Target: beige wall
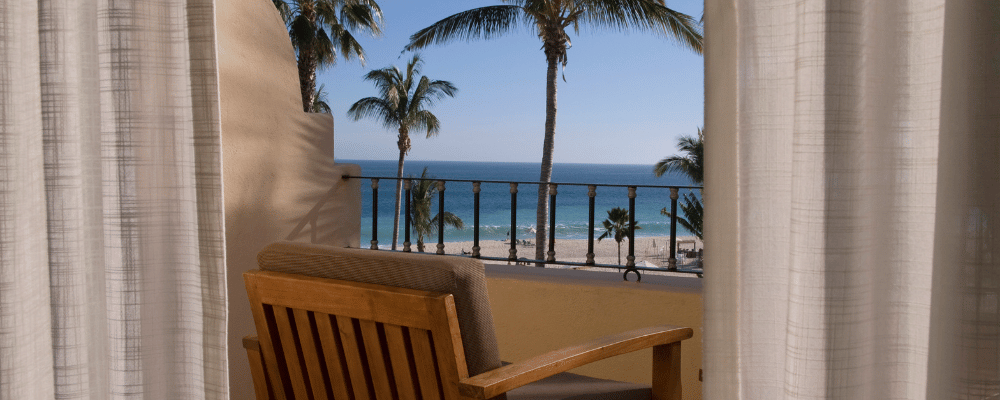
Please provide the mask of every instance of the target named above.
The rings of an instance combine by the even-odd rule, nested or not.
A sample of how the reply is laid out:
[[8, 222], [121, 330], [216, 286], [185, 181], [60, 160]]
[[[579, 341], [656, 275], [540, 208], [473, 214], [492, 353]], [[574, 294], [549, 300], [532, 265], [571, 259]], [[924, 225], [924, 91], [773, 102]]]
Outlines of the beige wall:
[[255, 332], [241, 273], [256, 267], [256, 252], [267, 244], [277, 240], [292, 240], [355, 247], [359, 246], [360, 184], [357, 180], [349, 182], [338, 179], [343, 173], [361, 174], [357, 165], [334, 164], [333, 121], [331, 115], [302, 113], [294, 54], [286, 30], [272, 2], [268, 0], [228, 0], [217, 2], [217, 18], [226, 218], [229, 312], [229, 344], [231, 399], [253, 399], [252, 384], [246, 356], [240, 341], [242, 336]]
[[[645, 275], [641, 283], [623, 281], [618, 273], [591, 272], [488, 265], [487, 274], [490, 299], [502, 360], [514, 362], [599, 337], [639, 328], [658, 325], [676, 325], [694, 328], [694, 336], [682, 343], [682, 386], [685, 399], [701, 399], [702, 389], [698, 378], [702, 355], [702, 307], [701, 280], [697, 278], [673, 278]], [[651, 384], [651, 349], [607, 359], [576, 369], [571, 372], [600, 378]]]

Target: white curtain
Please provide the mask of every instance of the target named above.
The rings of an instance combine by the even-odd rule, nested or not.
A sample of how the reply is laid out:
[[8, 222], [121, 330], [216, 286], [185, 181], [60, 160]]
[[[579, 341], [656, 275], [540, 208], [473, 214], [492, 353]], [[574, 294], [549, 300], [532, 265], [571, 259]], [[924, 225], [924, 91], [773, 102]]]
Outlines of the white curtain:
[[20, 0], [0, 4], [0, 293], [0, 399], [191, 399], [227, 397], [226, 303], [219, 119], [213, 0]]
[[705, 399], [1000, 399], [1000, 37], [1000, 0], [706, 0], [706, 237], [704, 385]]

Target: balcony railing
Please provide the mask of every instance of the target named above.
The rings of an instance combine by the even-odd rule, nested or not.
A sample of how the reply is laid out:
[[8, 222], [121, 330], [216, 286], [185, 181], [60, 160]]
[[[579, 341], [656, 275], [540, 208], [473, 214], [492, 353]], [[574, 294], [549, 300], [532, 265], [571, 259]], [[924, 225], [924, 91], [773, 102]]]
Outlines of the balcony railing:
[[[438, 215], [443, 216], [445, 212], [445, 190], [450, 182], [470, 183], [473, 196], [473, 245], [471, 253], [459, 255], [478, 259], [524, 263], [566, 265], [575, 267], [624, 268], [620, 265], [595, 263], [594, 247], [595, 213], [595, 202], [598, 187], [628, 188], [629, 217], [628, 254], [623, 277], [626, 281], [631, 271], [641, 280], [640, 271], [664, 271], [664, 269], [637, 266], [635, 262], [636, 198], [640, 189], [669, 189], [670, 227], [670, 241], [667, 271], [680, 273], [701, 274], [700, 269], [679, 269], [677, 265], [677, 202], [680, 190], [702, 190], [700, 186], [623, 185], [601, 184], [515, 181], [424, 178], [411, 177], [403, 178], [387, 176], [359, 176], [343, 175], [342, 179], [366, 179], [371, 181], [372, 211], [372, 235], [369, 249], [378, 250], [378, 209], [380, 180], [397, 181], [403, 179], [404, 229], [403, 252], [412, 252], [410, 236], [412, 222], [411, 217], [412, 189], [414, 181], [430, 180], [436, 182], [438, 195]], [[589, 199], [588, 248], [585, 262], [562, 261], [557, 258], [555, 250], [556, 234], [557, 195], [559, 186], [587, 186]], [[544, 260], [518, 257], [517, 216], [518, 186], [523, 185], [536, 185], [549, 184], [548, 253]], [[500, 184], [509, 185], [510, 199], [510, 248], [508, 257], [488, 257], [480, 254], [480, 192], [483, 184]], [[438, 218], [438, 241], [435, 254], [445, 255], [445, 218]]]

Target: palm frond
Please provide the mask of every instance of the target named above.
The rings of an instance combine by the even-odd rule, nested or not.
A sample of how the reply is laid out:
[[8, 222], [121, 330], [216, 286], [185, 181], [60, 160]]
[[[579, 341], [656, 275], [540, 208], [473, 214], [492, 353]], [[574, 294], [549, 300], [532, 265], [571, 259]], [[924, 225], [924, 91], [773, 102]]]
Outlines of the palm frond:
[[420, 74], [422, 67], [423, 61], [422, 61], [419, 53], [413, 55], [412, 59], [407, 63], [405, 79], [403, 80], [401, 85], [404, 93], [408, 96], [411, 91], [414, 78]]
[[[690, 193], [686, 193], [683, 197], [681, 202], [678, 202], [678, 207], [684, 215], [683, 217], [678, 214], [676, 222], [700, 239], [703, 239], [703, 203], [698, 197]], [[659, 213], [668, 217], [673, 216], [665, 207]]]
[[420, 110], [435, 105], [437, 101], [447, 97], [453, 97], [457, 94], [458, 90], [451, 82], [440, 80], [432, 81], [425, 76], [420, 79], [418, 84], [410, 97], [409, 113], [415, 113]]
[[578, 21], [583, 24], [616, 29], [624, 31], [635, 29], [651, 31], [676, 40], [682, 45], [691, 49], [700, 55], [703, 50], [703, 36], [700, 23], [692, 17], [664, 6], [662, 1], [654, 0], [577, 0], [577, 7], [585, 11], [579, 13]]
[[336, 62], [337, 50], [336, 46], [332, 42], [326, 31], [322, 29], [318, 29], [315, 33], [312, 45], [312, 47], [318, 66], [326, 66], [334, 64]]
[[366, 65], [366, 56], [365, 51], [349, 30], [344, 29], [343, 25], [331, 26], [331, 32], [333, 32], [333, 37], [336, 41], [337, 49], [341, 52], [341, 57], [345, 60], [350, 60], [353, 58], [357, 58], [362, 65]]
[[401, 72], [395, 67], [388, 67], [369, 71], [362, 79], [372, 82], [378, 90], [381, 97], [387, 100], [394, 105], [398, 103], [402, 93], [399, 93], [399, 88], [402, 77]]
[[[464, 223], [460, 218], [453, 214], [449, 212], [444, 212], [444, 222], [446, 226], [451, 226], [457, 229], [464, 229]], [[433, 226], [437, 226], [439, 224], [439, 220], [440, 214], [438, 214], [430, 221]]]
[[316, 96], [314, 96], [313, 105], [312, 103], [311, 112], [316, 113], [322, 113], [331, 114], [331, 109], [327, 101], [327, 94], [325, 90], [325, 84], [321, 84], [316, 90]]
[[519, 5], [499, 5], [478, 8], [454, 14], [439, 21], [426, 28], [422, 29], [410, 37], [410, 43], [405, 46], [405, 51], [411, 51], [425, 47], [432, 44], [443, 44], [456, 39], [470, 40], [475, 39], [490, 39], [504, 34], [523, 22], [525, 14]]
[[352, 30], [365, 30], [370, 32], [373, 36], [377, 36], [381, 35], [382, 13], [378, 5], [373, 1], [366, 1], [362, 2], [352, 2], [341, 7], [339, 18], [340, 23]]
[[292, 18], [292, 10], [288, 3], [284, 0], [271, 0], [279, 12], [279, 14], [286, 25], [288, 25]]
[[668, 172], [687, 175], [695, 184], [702, 184], [704, 175], [704, 131], [699, 127], [697, 137], [686, 136], [682, 137], [678, 140], [678, 149], [684, 154], [669, 156], [662, 159], [654, 166], [653, 172], [655, 176], [659, 177]]
[[368, 97], [359, 100], [352, 105], [346, 114], [355, 121], [365, 118], [371, 118], [380, 121], [386, 129], [399, 128], [399, 120], [395, 116], [393, 105], [384, 99], [373, 97]]
[[300, 14], [295, 16], [289, 24], [289, 33], [291, 41], [295, 49], [298, 50], [310, 46], [314, 43], [317, 31], [317, 28], [315, 24], [307, 18]]
[[436, 116], [428, 110], [420, 110], [413, 114], [413, 117], [408, 126], [415, 131], [425, 131], [427, 139], [428, 138], [435, 136], [440, 132], [440, 122]]
[[430, 83], [429, 92], [435, 96], [439, 99], [444, 98], [444, 96], [453, 97], [458, 93], [458, 88], [454, 84], [449, 81], [439, 80], [435, 80]]

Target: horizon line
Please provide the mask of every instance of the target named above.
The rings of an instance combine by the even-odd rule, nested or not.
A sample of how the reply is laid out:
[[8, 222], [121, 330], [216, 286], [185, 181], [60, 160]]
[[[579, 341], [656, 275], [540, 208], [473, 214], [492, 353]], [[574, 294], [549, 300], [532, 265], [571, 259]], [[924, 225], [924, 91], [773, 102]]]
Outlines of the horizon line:
[[[406, 159], [407, 162], [415, 161], [420, 162], [459, 162], [482, 163], [494, 163], [517, 164], [525, 164], [540, 165], [542, 162], [518, 161], [510, 161], [456, 160], [438, 160], [416, 159]], [[561, 164], [562, 165], [624, 165], [647, 166], [653, 166], [657, 163], [604, 163], [582, 162], [553, 162], [553, 165]], [[346, 161], [385, 161], [398, 162], [398, 159], [369, 159], [347, 158], [339, 159], [335, 158], [335, 162]]]

